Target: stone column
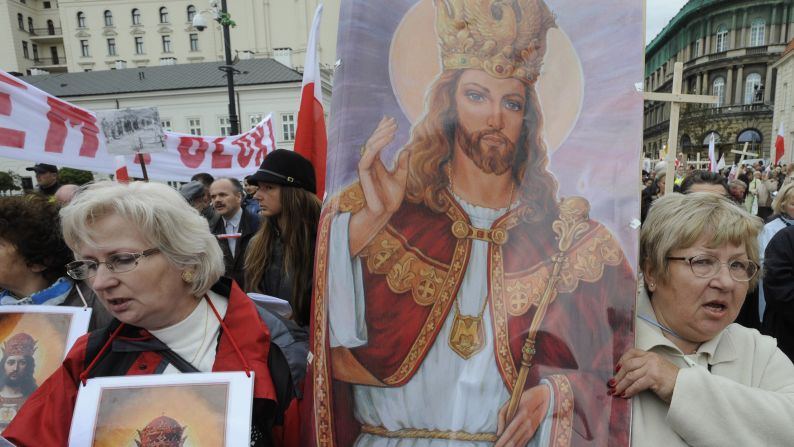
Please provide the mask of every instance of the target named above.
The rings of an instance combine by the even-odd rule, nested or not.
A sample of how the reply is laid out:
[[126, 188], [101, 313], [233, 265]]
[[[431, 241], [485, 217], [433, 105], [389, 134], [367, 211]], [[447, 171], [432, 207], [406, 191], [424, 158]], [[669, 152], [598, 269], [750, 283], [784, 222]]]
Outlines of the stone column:
[[736, 80], [737, 84], [736, 95], [738, 104], [744, 104], [744, 89], [745, 85], [743, 75], [743, 65], [739, 65], [737, 71], [737, 78]]
[[741, 40], [738, 46], [737, 45], [738, 48], [742, 48], [747, 46], [746, 33], [747, 27], [748, 13], [746, 9], [744, 11], [743, 18], [741, 26]]
[[776, 5], [772, 5], [772, 13], [771, 17], [769, 37], [768, 44], [770, 45], [778, 43], [778, 40], [775, 35], [776, 31], [776, 24], [775, 24], [777, 9]]
[[774, 69], [770, 66], [765, 67], [767, 71], [766, 75], [766, 79], [764, 87], [764, 103], [769, 103], [770, 102], [772, 87], [773, 73]]
[[733, 98], [732, 93], [733, 95], [733, 67], [729, 66], [727, 70], [726, 86], [726, 90], [725, 92], [726, 96], [725, 105], [729, 106], [734, 104]]
[[703, 50], [702, 54], [706, 55], [711, 53], [710, 45], [711, 39], [711, 19], [709, 18], [704, 26], [705, 30], [704, 35], [704, 41]]
[[737, 24], [737, 14], [735, 10], [732, 15], [732, 21], [730, 29], [728, 35], [728, 51], [738, 47], [736, 43], [736, 38], [737, 34], [736, 30]]
[[702, 88], [701, 79], [701, 73], [696, 73], [695, 75], [696, 79], [695, 94], [699, 95], [702, 94], [701, 86]]

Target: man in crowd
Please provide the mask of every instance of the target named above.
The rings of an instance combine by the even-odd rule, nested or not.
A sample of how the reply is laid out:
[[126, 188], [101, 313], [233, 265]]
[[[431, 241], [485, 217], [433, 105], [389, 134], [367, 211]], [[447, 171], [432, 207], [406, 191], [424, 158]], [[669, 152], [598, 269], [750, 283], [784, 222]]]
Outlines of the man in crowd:
[[33, 374], [35, 367], [33, 356], [36, 349], [36, 341], [28, 334], [21, 332], [12, 336], [5, 341], [2, 348], [3, 353], [2, 362], [2, 368], [0, 368], [0, 430], [5, 428], [16, 414], [18, 410], [37, 387]]
[[210, 197], [212, 205], [217, 215], [210, 223], [210, 230], [217, 236], [224, 255], [224, 260], [226, 267], [226, 275], [234, 279], [242, 287], [244, 283], [244, 262], [246, 249], [250, 240], [259, 228], [259, 217], [242, 208], [243, 190], [241, 183], [237, 180], [232, 178], [221, 178], [214, 181], [210, 187]]
[[36, 191], [46, 196], [53, 196], [60, 187], [61, 185], [58, 181], [58, 168], [54, 165], [42, 163], [39, 163], [31, 167], [26, 168], [27, 171], [34, 171], [36, 176], [37, 184]]
[[[179, 192], [188, 203], [206, 218], [207, 217], [204, 213], [204, 210], [208, 209], [212, 210], [210, 201], [208, 188], [205, 187], [204, 184], [198, 181], [192, 181], [181, 186]], [[216, 215], [213, 211], [211, 212], [209, 220]]]
[[216, 216], [215, 212], [210, 201], [209, 194], [209, 190], [211, 185], [214, 181], [214, 177], [210, 174], [205, 172], [201, 172], [196, 174], [191, 177], [191, 182], [195, 181], [199, 182], [204, 186], [205, 200], [206, 203], [204, 208], [199, 210], [203, 217], [205, 217], [208, 221], [212, 221]]

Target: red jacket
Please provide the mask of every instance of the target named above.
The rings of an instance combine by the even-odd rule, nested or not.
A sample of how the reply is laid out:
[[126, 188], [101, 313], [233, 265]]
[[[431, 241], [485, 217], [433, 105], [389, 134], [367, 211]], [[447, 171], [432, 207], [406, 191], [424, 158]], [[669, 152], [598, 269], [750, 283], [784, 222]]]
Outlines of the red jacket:
[[[89, 337], [92, 346], [96, 339], [95, 331], [78, 339], [59, 368], [32, 394], [11, 423], [1, 434], [18, 447], [33, 446], [67, 446], [70, 428], [80, 382], [80, 377], [90, 362], [86, 356], [89, 351]], [[260, 317], [253, 302], [233, 283], [231, 290], [219, 283], [221, 289], [225, 288], [230, 300], [224, 320], [228, 332], [222, 330], [212, 372], [244, 371], [244, 366], [232, 343], [233, 338], [255, 375], [254, 399], [264, 403], [262, 407], [275, 408], [276, 394], [268, 365], [268, 354], [270, 347], [270, 332]], [[163, 369], [164, 357], [158, 352], [148, 351], [129, 354], [114, 353], [112, 348], [108, 346], [108, 351], [89, 372], [88, 377], [155, 374]], [[124, 326], [114, 340], [144, 342], [155, 339], [148, 331], [131, 326]], [[103, 331], [100, 347], [107, 341], [112, 331], [121, 324], [115, 319], [110, 327]], [[127, 356], [126, 361], [118, 362], [118, 355]]]

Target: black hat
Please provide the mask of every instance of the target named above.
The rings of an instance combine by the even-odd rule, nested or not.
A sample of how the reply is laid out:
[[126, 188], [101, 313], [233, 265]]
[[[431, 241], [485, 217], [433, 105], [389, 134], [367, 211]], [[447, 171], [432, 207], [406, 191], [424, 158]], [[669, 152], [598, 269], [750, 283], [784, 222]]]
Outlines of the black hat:
[[39, 163], [31, 167], [26, 168], [27, 171], [34, 171], [38, 174], [46, 172], [58, 173], [58, 169], [55, 165]]
[[294, 187], [299, 187], [316, 194], [316, 180], [314, 170], [310, 161], [294, 151], [282, 149], [277, 149], [266, 156], [260, 167], [248, 180], [249, 183], [270, 183]]

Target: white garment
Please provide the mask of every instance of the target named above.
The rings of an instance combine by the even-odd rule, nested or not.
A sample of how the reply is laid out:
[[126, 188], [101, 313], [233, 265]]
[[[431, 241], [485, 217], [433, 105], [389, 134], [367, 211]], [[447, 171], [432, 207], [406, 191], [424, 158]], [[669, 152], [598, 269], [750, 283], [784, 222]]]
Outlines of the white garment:
[[[450, 311], [434, 343], [417, 371], [406, 384], [400, 387], [379, 387], [354, 385], [355, 417], [360, 423], [384, 427], [392, 431], [403, 429], [423, 429], [443, 431], [464, 431], [470, 433], [495, 433], [497, 428], [497, 415], [500, 408], [508, 402], [510, 395], [503, 382], [495, 361], [490, 313], [487, 307], [483, 317], [486, 345], [482, 351], [465, 360], [449, 348], [448, 339], [455, 313], [454, 309]], [[367, 336], [362, 268], [359, 258], [351, 258], [349, 251], [348, 228], [350, 213], [335, 216], [331, 229], [329, 255], [329, 325], [331, 347], [357, 347], [367, 344]], [[487, 296], [487, 258], [488, 242], [473, 239], [470, 259], [457, 296], [462, 315], [478, 315]], [[493, 445], [486, 442], [469, 442], [421, 439], [391, 439], [365, 434], [358, 438], [355, 446], [408, 446], [435, 447], [464, 445], [468, 447]], [[493, 222], [505, 213], [506, 209], [491, 209], [471, 205], [456, 197], [476, 228], [490, 228]], [[554, 398], [552, 390], [548, 414], [529, 446], [546, 446], [548, 442]]]
[[[220, 330], [220, 322], [203, 297], [191, 314], [181, 321], [171, 326], [158, 330], [151, 330], [151, 334], [164, 343], [173, 351], [202, 372], [211, 372], [215, 359], [218, 337]], [[211, 291], [207, 293], [220, 316], [224, 319], [229, 300]], [[162, 374], [171, 374], [180, 373], [177, 368], [169, 364]]]
[[[775, 234], [787, 226], [786, 223], [792, 224], [793, 222], [789, 220], [784, 221], [779, 217], [767, 223], [757, 237], [759, 248], [760, 261], [762, 268], [764, 261], [764, 256], [767, 246]], [[758, 283], [759, 299], [759, 317], [762, 322], [763, 320], [766, 305], [763, 287], [763, 270]]]
[[[741, 446], [790, 447], [794, 444], [794, 365], [777, 347], [773, 338], [761, 335], [755, 330], [732, 324], [711, 340], [701, 345], [695, 354], [685, 355], [656, 327], [636, 317], [636, 345], [638, 349], [657, 353], [680, 368], [670, 404], [665, 403], [649, 390], [641, 393], [632, 399], [632, 446], [642, 447], [651, 446], [677, 447], [690, 446]], [[638, 295], [637, 315], [654, 315], [647, 293], [643, 287]]]

